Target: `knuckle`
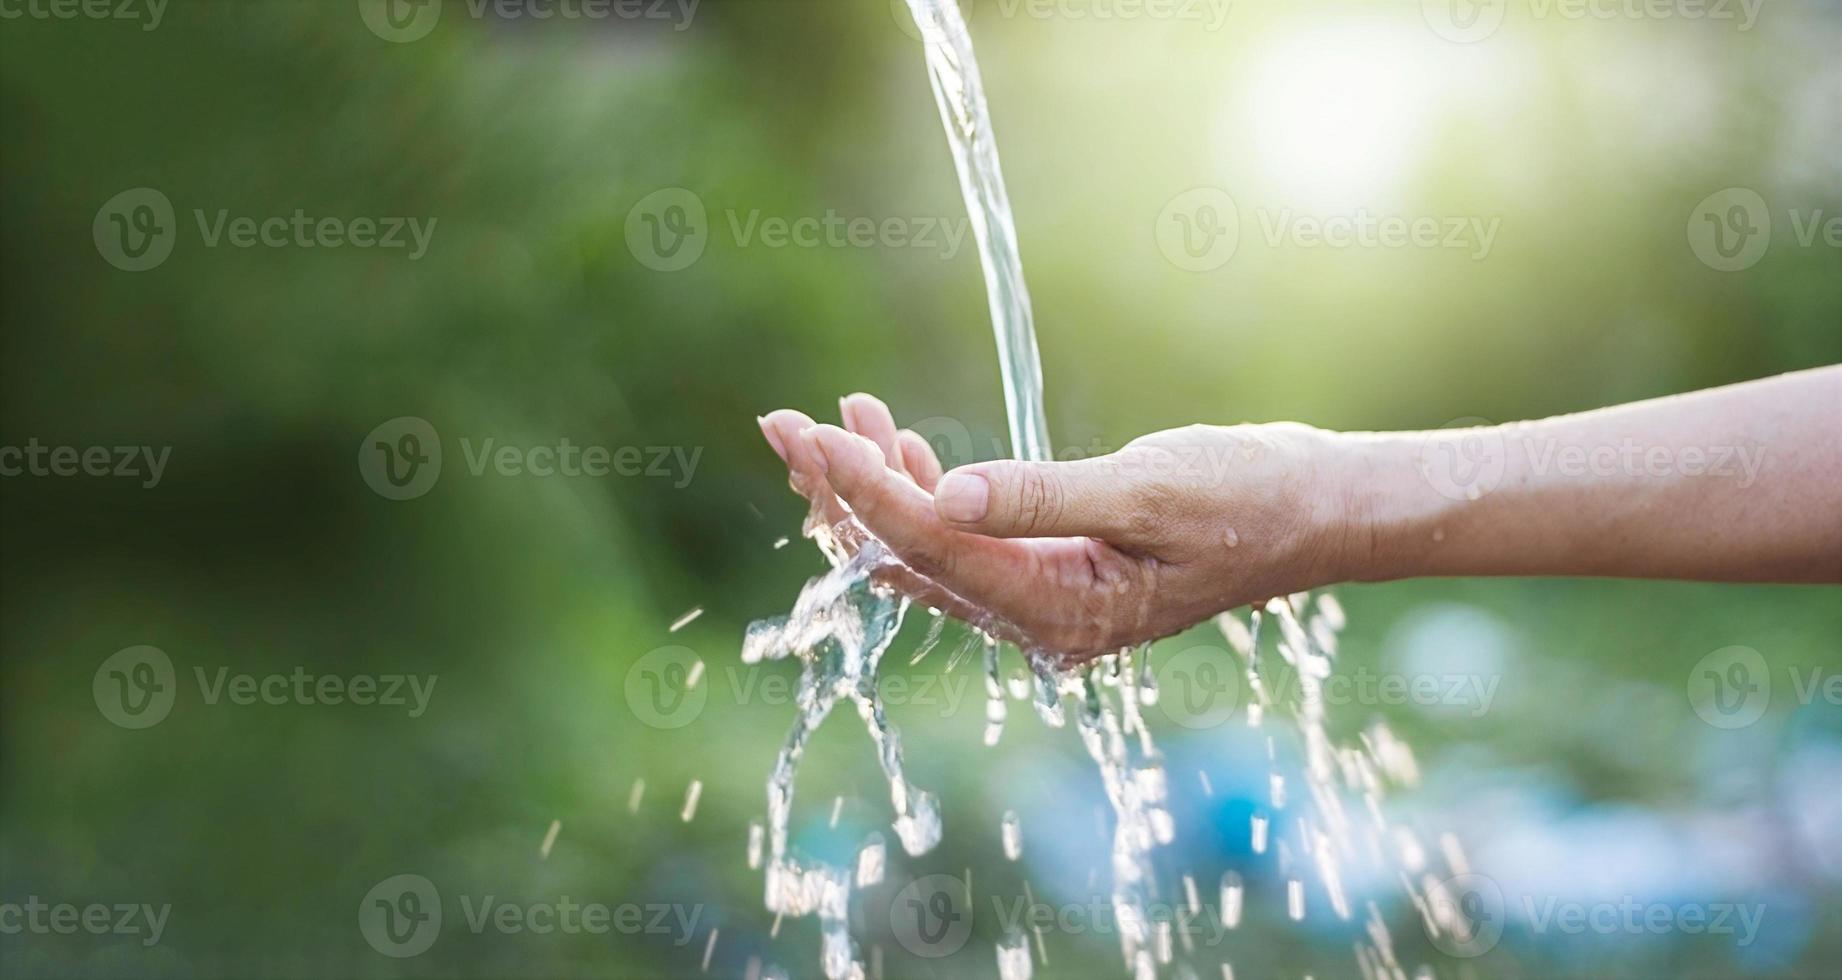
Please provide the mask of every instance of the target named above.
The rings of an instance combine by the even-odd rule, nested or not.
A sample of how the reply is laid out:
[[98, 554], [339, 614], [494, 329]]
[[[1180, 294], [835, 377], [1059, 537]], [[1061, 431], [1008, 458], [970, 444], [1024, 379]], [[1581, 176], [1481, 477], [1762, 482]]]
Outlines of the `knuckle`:
[[1136, 540], [1157, 540], [1165, 536], [1166, 531], [1181, 514], [1183, 507], [1183, 495], [1179, 489], [1162, 480], [1151, 479], [1138, 481], [1128, 493], [1128, 511], [1125, 517], [1126, 530]]
[[1016, 525], [1028, 536], [1038, 535], [1057, 525], [1066, 506], [1066, 493], [1060, 481], [1035, 468], [1026, 468], [1021, 471], [1015, 508]]
[[916, 573], [930, 580], [939, 581], [949, 578], [955, 574], [956, 560], [954, 551], [950, 548], [929, 545], [910, 549], [900, 557]]

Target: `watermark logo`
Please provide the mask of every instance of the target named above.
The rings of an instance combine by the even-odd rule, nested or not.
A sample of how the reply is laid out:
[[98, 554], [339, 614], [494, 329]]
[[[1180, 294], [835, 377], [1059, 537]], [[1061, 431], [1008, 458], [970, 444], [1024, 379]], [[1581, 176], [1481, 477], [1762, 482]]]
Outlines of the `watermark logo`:
[[368, 944], [379, 953], [392, 958], [414, 957], [428, 950], [438, 938], [442, 927], [442, 909], [440, 895], [431, 881], [420, 875], [406, 873], [393, 876], [378, 883], [362, 899], [358, 913], [359, 930]]
[[1209, 272], [1220, 268], [1232, 259], [1238, 248], [1240, 233], [1239, 214], [1233, 198], [1224, 191], [1214, 187], [1199, 187], [1181, 193], [1169, 200], [1158, 216], [1153, 230], [1160, 253], [1177, 268], [1191, 272]]
[[[195, 664], [191, 670], [199, 690], [200, 702], [206, 706], [303, 705], [338, 705], [404, 707], [410, 718], [419, 718], [427, 711], [439, 675], [372, 674], [340, 675], [310, 673], [300, 665], [288, 673], [255, 674], [231, 672], [229, 666], [220, 666], [213, 672]], [[105, 660], [92, 677], [92, 692], [99, 711], [109, 722], [127, 729], [145, 729], [161, 723], [173, 710], [178, 692], [177, 674], [169, 656], [151, 645], [123, 649]]]
[[690, 190], [674, 187], [655, 191], [645, 196], [630, 210], [625, 223], [625, 237], [630, 252], [643, 266], [661, 272], [675, 272], [689, 267], [700, 259], [707, 245], [710, 229], [706, 209], [700, 197]]
[[[701, 905], [580, 902], [567, 895], [533, 902], [506, 902], [494, 894], [459, 894], [460, 923], [468, 933], [477, 936], [492, 932], [503, 935], [564, 936], [609, 934], [661, 936], [678, 946], [687, 945], [696, 933], [705, 908]], [[443, 898], [429, 879], [417, 874], [399, 874], [378, 883], [362, 898], [358, 912], [358, 926], [368, 945], [381, 954], [398, 960], [418, 956], [432, 947], [443, 931]]]
[[1007, 901], [994, 895], [991, 900], [993, 916], [1004, 934], [1018, 936], [1051, 931], [1066, 935], [1129, 935], [1141, 938], [1156, 935], [1159, 946], [1171, 936], [1180, 936], [1185, 950], [1195, 947], [1219, 948], [1233, 926], [1226, 919], [1239, 914], [1219, 905], [1151, 900], [1135, 908], [1117, 905], [1111, 895], [1093, 894], [1081, 900], [1050, 903], [1019, 896]]
[[[921, 215], [891, 216], [845, 215], [830, 207], [821, 214], [797, 215], [767, 214], [761, 209], [723, 208], [721, 226], [736, 248], [801, 249], [885, 249], [935, 252], [943, 261], [955, 258], [972, 235], [969, 218]], [[669, 273], [687, 268], [702, 257], [711, 235], [718, 232], [701, 197], [683, 188], [667, 188], [644, 197], [629, 213], [625, 231], [629, 250], [642, 266]]]
[[965, 883], [954, 875], [936, 874], [912, 880], [892, 898], [889, 915], [891, 930], [902, 947], [921, 958], [940, 958], [949, 956], [963, 948], [971, 935], [973, 914], [970, 907]]
[[124, 271], [141, 272], [157, 268], [169, 258], [177, 240], [178, 228], [174, 206], [165, 194], [156, 189], [143, 187], [125, 191], [111, 198], [97, 212], [92, 227], [93, 239], [100, 255], [112, 265]]
[[413, 416], [402, 416], [382, 423], [371, 431], [360, 444], [358, 459], [360, 473], [367, 485], [380, 496], [393, 500], [409, 500], [426, 494], [439, 478], [442, 465], [442, 448], [439, 435], [429, 421]]
[[1203, 644], [1194, 646], [1166, 658], [1156, 669], [1158, 692], [1155, 707], [1174, 723], [1187, 728], [1202, 729], [1218, 727], [1230, 719], [1239, 707], [1240, 693], [1240, 677], [1234, 662], [1221, 647]]
[[432, 32], [441, 19], [443, 5], [442, 0], [358, 0], [360, 15], [366, 25], [377, 37], [392, 43], [409, 43], [422, 39]]
[[[552, 442], [523, 445], [501, 442], [496, 438], [463, 436], [458, 440], [465, 473], [476, 478], [486, 476], [552, 478], [607, 477], [668, 479], [677, 490], [693, 481], [704, 447], [579, 444], [565, 437]], [[361, 440], [358, 462], [360, 473], [367, 485], [380, 495], [393, 500], [409, 500], [427, 494], [440, 476], [443, 465], [443, 443], [433, 425], [420, 417], [404, 416], [383, 423]]]
[[1772, 683], [1767, 665], [1761, 653], [1755, 649], [1737, 645], [1718, 649], [1702, 657], [1690, 671], [1687, 681], [1687, 697], [1695, 713], [1706, 723], [1717, 728], [1732, 729], [1747, 727], [1758, 721], [1770, 707]]
[[92, 685], [93, 697], [100, 712], [109, 722], [126, 729], [145, 729], [158, 724], [168, 716], [176, 701], [177, 681], [172, 660], [157, 647], [142, 645], [120, 650], [106, 659], [95, 672]]
[[1440, 430], [1430, 433], [1422, 440], [1417, 463], [1420, 474], [1439, 494], [1453, 500], [1475, 500], [1492, 491], [1501, 483], [1506, 471], [1508, 454], [1503, 435], [1486, 419], [1469, 417], [1453, 420]]
[[1137, 21], [1177, 21], [1197, 23], [1207, 32], [1220, 31], [1230, 13], [1234, 0], [1000, 0], [986, 5], [965, 0], [888, 0], [890, 12], [898, 28], [908, 37], [931, 44], [952, 44], [969, 33], [968, 23], [982, 6], [987, 14], [1008, 21], [1084, 21], [1114, 23]]
[[[1719, 272], [1738, 272], [1751, 268], [1761, 260], [1773, 244], [1773, 232], [1776, 224], [1769, 205], [1761, 195], [1749, 188], [1733, 187], [1708, 195], [1691, 211], [1687, 224], [1687, 235], [1691, 250], [1704, 265]], [[1790, 208], [1783, 213], [1795, 246], [1807, 249], [1820, 245], [1832, 249], [1842, 249], [1842, 215], [1828, 214], [1821, 208], [1802, 209]]]
[[1442, 38], [1458, 43], [1472, 43], [1489, 37], [1501, 26], [1505, 17], [1505, 0], [1422, 0], [1422, 15], [1428, 26]]
[[1486, 875], [1462, 874], [1431, 883], [1426, 894], [1426, 923], [1429, 937], [1437, 948], [1451, 956], [1459, 958], [1474, 958], [1488, 952], [1498, 944], [1505, 926], [1506, 914], [1504, 898], [1498, 884]]
[[[226, 245], [239, 249], [266, 248], [407, 250], [408, 261], [418, 261], [427, 254], [439, 219], [407, 217], [315, 217], [298, 207], [289, 215], [252, 216], [231, 214], [228, 209], [219, 209], [212, 215], [197, 207], [190, 212], [203, 248], [214, 249]], [[148, 271], [166, 262], [176, 246], [180, 227], [173, 204], [165, 194], [153, 188], [136, 188], [114, 196], [99, 209], [91, 227], [98, 254], [116, 268], [132, 272]]]
[[1464, 418], [1423, 435], [1416, 465], [1424, 478], [1439, 494], [1454, 500], [1477, 500], [1502, 484], [1511, 460], [1520, 461], [1521, 471], [1535, 477], [1556, 477], [1578, 481], [1629, 481], [1683, 477], [1734, 480], [1741, 489], [1756, 485], [1771, 460], [1764, 445], [1670, 445], [1646, 443], [1630, 437], [1609, 441], [1577, 442], [1511, 429], [1511, 434], [1481, 418]]
[[[1269, 248], [1332, 249], [1411, 249], [1465, 251], [1474, 262], [1488, 258], [1501, 226], [1500, 217], [1416, 215], [1378, 213], [1362, 207], [1349, 212], [1319, 215], [1263, 207], [1253, 210], [1265, 245]], [[1156, 220], [1155, 235], [1160, 252], [1176, 267], [1193, 272], [1210, 272], [1228, 263], [1237, 252], [1241, 234], [1239, 210], [1234, 199], [1221, 189], [1204, 187], [1186, 191], [1167, 202]]]
[[[622, 20], [669, 21], [674, 31], [683, 31], [691, 26], [701, 0], [466, 0], [461, 14], [474, 20], [593, 21]], [[410, 43], [427, 37], [439, 22], [443, 12], [444, 0], [359, 0], [360, 16], [375, 35], [393, 43]]]
[[678, 729], [690, 724], [701, 715], [708, 697], [707, 686], [696, 683], [701, 661], [694, 651], [685, 646], [663, 646], [650, 651], [630, 667], [625, 680], [624, 692], [629, 708], [643, 723], [658, 729]]
[[[689, 647], [673, 645], [653, 649], [629, 666], [622, 691], [634, 716], [647, 726], [668, 730], [686, 727], [701, 718], [713, 696], [723, 705], [742, 708], [754, 705], [781, 707], [797, 706], [800, 696], [797, 682], [787, 673], [759, 663], [729, 664], [706, 670], [707, 662]], [[914, 707], [938, 712], [939, 717], [956, 717], [963, 706], [976, 703], [973, 678], [962, 673], [912, 674], [886, 670], [876, 678], [875, 688], [884, 705], [891, 708]]]
[[1710, 268], [1723, 272], [1736, 272], [1751, 268], [1763, 258], [1770, 244], [1772, 220], [1768, 205], [1758, 193], [1749, 189], [1735, 187], [1716, 192], [1703, 199], [1690, 214], [1687, 226], [1689, 244], [1696, 257]]
[[[1731, 23], [1738, 32], [1750, 31], [1755, 24], [1764, 0], [1527, 0], [1526, 15], [1532, 21], [1686, 20]], [[1492, 36], [1505, 22], [1507, 4], [1502, 0], [1422, 0], [1422, 16], [1432, 32], [1449, 41], [1469, 44]]]
[[[943, 470], [949, 470], [978, 461], [982, 458], [975, 455], [974, 440], [970, 429], [959, 419], [947, 416], [933, 416], [916, 421], [908, 427], [927, 442], [932, 448]], [[1003, 447], [999, 446], [993, 454], [991, 458], [1004, 456]]]

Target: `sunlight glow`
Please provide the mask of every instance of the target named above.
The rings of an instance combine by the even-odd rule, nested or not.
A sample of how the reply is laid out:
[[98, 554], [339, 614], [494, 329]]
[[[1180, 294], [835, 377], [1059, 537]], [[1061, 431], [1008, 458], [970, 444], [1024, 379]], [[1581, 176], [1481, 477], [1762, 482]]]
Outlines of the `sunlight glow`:
[[1386, 23], [1303, 31], [1278, 43], [1251, 69], [1251, 83], [1242, 87], [1236, 134], [1243, 145], [1250, 141], [1267, 178], [1284, 194], [1302, 204], [1331, 208], [1382, 204], [1418, 161], [1423, 135], [1421, 131], [1439, 94], [1432, 55], [1419, 36]]

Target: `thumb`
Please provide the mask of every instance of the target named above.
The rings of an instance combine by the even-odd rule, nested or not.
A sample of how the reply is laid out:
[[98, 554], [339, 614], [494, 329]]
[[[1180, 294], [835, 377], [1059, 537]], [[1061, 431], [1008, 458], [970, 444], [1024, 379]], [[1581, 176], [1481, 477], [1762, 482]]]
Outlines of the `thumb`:
[[1115, 542], [1129, 542], [1144, 536], [1145, 521], [1131, 482], [1098, 459], [1064, 462], [993, 461], [956, 468], [942, 477], [935, 490], [935, 510], [944, 523], [957, 529], [995, 537], [1038, 537], [1089, 536]]

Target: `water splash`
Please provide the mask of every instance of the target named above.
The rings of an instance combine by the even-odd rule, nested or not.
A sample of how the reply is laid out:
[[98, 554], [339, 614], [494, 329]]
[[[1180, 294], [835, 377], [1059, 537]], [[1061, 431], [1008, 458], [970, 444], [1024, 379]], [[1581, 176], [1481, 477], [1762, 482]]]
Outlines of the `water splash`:
[[821, 923], [824, 974], [833, 980], [864, 975], [848, 930], [848, 901], [855, 870], [804, 861], [788, 852], [788, 838], [795, 778], [809, 738], [841, 699], [853, 702], [866, 726], [888, 783], [895, 817], [891, 825], [907, 853], [916, 857], [932, 849], [942, 833], [937, 802], [931, 794], [911, 787], [905, 775], [899, 734], [890, 721], [875, 685], [881, 659], [897, 633], [909, 604], [885, 588], [871, 584], [871, 570], [892, 559], [876, 541], [864, 536], [855, 555], [842, 561], [843, 548], [834, 529], [809, 525], [808, 531], [835, 562], [831, 572], [807, 582], [788, 617], [751, 624], [741, 654], [745, 664], [795, 656], [801, 664], [794, 720], [768, 782], [766, 905], [780, 915], [798, 917], [817, 913]]
[[[880, 834], [862, 848], [854, 868], [833, 867], [795, 857], [787, 847], [795, 775], [809, 737], [842, 699], [852, 702], [865, 722], [890, 788], [894, 832], [911, 858], [929, 852], [941, 838], [941, 822], [935, 797], [910, 785], [903, 771], [901, 744], [875, 687], [879, 666], [910, 604], [873, 581], [872, 572], [900, 563], [853, 520], [833, 528], [809, 521], [806, 530], [831, 562], [832, 570], [806, 584], [789, 616], [752, 625], [743, 650], [744, 662], [796, 657], [801, 664], [796, 716], [768, 782], [766, 902], [778, 916], [819, 915], [824, 973], [833, 980], [866, 976], [847, 927], [850, 889], [881, 878], [884, 860]], [[1359, 841], [1339, 790], [1356, 791], [1373, 823], [1363, 841], [1388, 828], [1378, 805], [1387, 785], [1411, 785], [1418, 775], [1410, 750], [1378, 725], [1355, 746], [1334, 745], [1325, 733], [1321, 682], [1328, 676], [1345, 616], [1333, 597], [1321, 596], [1307, 626], [1298, 621], [1312, 597], [1304, 594], [1274, 600], [1243, 623], [1226, 613], [1217, 620], [1243, 660], [1249, 690], [1248, 725], [1257, 729], [1274, 708], [1288, 711], [1305, 744], [1304, 834], [1307, 860], [1295, 861], [1282, 840], [1280, 866], [1287, 875], [1287, 911], [1294, 921], [1305, 917], [1304, 872], [1315, 871], [1340, 919], [1350, 918], [1340, 869]], [[1149, 912], [1157, 891], [1151, 852], [1175, 838], [1165, 771], [1140, 707], [1157, 703], [1158, 692], [1148, 649], [1120, 651], [1068, 672], [1026, 648], [1036, 714], [1049, 727], [1063, 727], [1071, 703], [1076, 732], [1099, 771], [1112, 812], [1111, 895], [1125, 967], [1136, 978], [1152, 978], [1173, 959], [1169, 922], [1155, 922]], [[998, 349], [1013, 456], [1031, 461], [1051, 458], [1033, 316], [982, 82], [965, 23], [955, 0], [906, 0], [926, 36], [926, 63], [979, 252]], [[1007, 715], [996, 640], [974, 627], [944, 667], [951, 672], [983, 640], [987, 694], [985, 744], [1000, 740]], [[1275, 705], [1262, 679], [1258, 653], [1265, 620], [1278, 622], [1280, 651], [1299, 676], [1300, 704]], [[1031, 974], [1030, 952], [1020, 936], [1006, 935], [997, 948], [1004, 980], [1026, 980]], [[1246, 895], [1239, 876], [1231, 871], [1221, 882], [1222, 914], [1230, 929], [1241, 920]], [[1356, 946], [1359, 964], [1393, 964], [1392, 949], [1376, 915], [1369, 943]], [[933, 618], [911, 664], [938, 645], [946, 617], [931, 609]], [[1287, 785], [1275, 762], [1270, 788], [1274, 810], [1287, 807]], [[1256, 854], [1266, 851], [1268, 817], [1256, 815], [1251, 830]], [[1012, 817], [1004, 827], [1006, 854], [1016, 860], [1021, 842]], [[1195, 976], [1187, 964], [1177, 964], [1176, 975]], [[1235, 548], [1239, 536], [1230, 530], [1223, 544]], [[1427, 904], [1409, 885], [1416, 906]]]

